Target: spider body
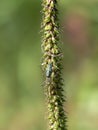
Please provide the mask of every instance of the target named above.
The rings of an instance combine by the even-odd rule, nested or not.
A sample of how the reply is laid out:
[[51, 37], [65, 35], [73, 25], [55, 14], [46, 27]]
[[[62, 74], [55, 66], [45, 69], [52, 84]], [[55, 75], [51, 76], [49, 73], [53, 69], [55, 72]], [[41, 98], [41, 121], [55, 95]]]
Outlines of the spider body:
[[52, 63], [51, 63], [47, 65], [46, 72], [46, 77], [50, 78], [52, 71]]

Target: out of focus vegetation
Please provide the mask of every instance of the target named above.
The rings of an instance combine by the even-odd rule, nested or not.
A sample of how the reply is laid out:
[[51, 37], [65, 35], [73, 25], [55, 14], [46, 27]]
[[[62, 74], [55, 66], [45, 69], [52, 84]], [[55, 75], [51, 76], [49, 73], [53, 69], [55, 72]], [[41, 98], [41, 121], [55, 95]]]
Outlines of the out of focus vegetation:
[[[0, 0], [0, 130], [45, 130], [44, 115], [44, 104], [43, 95], [42, 78], [40, 66], [41, 62], [41, 52], [40, 48], [41, 44], [40, 26], [41, 20], [41, 1], [33, 0]], [[62, 38], [63, 44], [60, 45], [63, 47], [64, 59], [63, 66], [64, 64], [64, 71], [63, 71], [65, 83], [64, 90], [65, 88], [65, 94], [67, 97], [67, 102], [65, 105], [65, 109], [68, 114], [68, 130], [98, 130], [98, 57], [97, 59], [98, 53], [98, 15], [98, 0], [63, 0], [59, 2], [60, 8], [60, 21], [62, 29]]]

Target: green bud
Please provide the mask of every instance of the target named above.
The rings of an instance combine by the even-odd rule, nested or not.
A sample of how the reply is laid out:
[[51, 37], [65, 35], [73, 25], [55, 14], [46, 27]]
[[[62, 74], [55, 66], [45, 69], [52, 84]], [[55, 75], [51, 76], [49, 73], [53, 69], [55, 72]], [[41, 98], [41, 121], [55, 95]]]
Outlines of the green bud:
[[49, 44], [45, 47], [45, 51], [51, 50], [49, 49], [53, 46], [50, 44]]
[[45, 26], [45, 31], [53, 29], [52, 28], [52, 26], [50, 24]]

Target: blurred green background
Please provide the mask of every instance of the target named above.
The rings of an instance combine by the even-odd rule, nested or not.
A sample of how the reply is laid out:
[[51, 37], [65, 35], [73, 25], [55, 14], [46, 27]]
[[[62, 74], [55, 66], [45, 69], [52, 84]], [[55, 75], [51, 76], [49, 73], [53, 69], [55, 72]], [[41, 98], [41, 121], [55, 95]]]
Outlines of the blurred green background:
[[[45, 125], [44, 112], [45, 110], [44, 105], [43, 90], [42, 83], [43, 85], [41, 70], [41, 40], [40, 27], [42, 14], [40, 12], [42, 8], [41, 5], [41, 1], [35, 0], [0, 0], [0, 130], [45, 130]], [[66, 112], [68, 116], [68, 130], [98, 130], [98, 57], [98, 18], [98, 0], [63, 0], [59, 2], [61, 31], [61, 37], [63, 44], [61, 43], [63, 50], [64, 58], [63, 63], [64, 69], [63, 74], [65, 83], [64, 87], [67, 100], [64, 107]]]

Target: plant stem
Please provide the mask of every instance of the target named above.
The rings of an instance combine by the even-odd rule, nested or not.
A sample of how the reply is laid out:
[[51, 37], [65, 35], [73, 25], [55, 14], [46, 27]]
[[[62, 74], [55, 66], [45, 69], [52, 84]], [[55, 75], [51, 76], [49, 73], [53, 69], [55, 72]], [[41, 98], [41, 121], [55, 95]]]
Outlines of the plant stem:
[[42, 26], [43, 32], [42, 49], [43, 53], [42, 64], [42, 68], [45, 80], [44, 88], [46, 97], [48, 111], [49, 129], [50, 130], [67, 130], [66, 125], [66, 118], [63, 106], [64, 104], [63, 88], [62, 89], [63, 84], [62, 73], [62, 55], [60, 47], [60, 38], [58, 17], [57, 0], [43, 0], [42, 4], [43, 6], [43, 19]]

